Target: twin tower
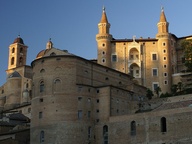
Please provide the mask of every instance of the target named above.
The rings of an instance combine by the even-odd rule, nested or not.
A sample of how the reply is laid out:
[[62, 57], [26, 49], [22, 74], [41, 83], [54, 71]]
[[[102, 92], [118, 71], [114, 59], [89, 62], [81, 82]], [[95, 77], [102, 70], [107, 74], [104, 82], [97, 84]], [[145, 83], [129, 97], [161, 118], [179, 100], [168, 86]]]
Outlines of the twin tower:
[[100, 64], [111, 68], [131, 75], [135, 78], [135, 82], [142, 85], [154, 90], [159, 86], [163, 92], [170, 92], [170, 88], [172, 83], [172, 74], [177, 72], [176, 49], [174, 44], [176, 43], [176, 39], [174, 35], [170, 34], [168, 29], [169, 25], [167, 21], [165, 16], [164, 9], [161, 10], [160, 19], [158, 23], [157, 22], [158, 31], [155, 38], [142, 38], [136, 39], [135, 37], [132, 39], [115, 39], [110, 33], [110, 24], [108, 21], [105, 9], [103, 8], [102, 16], [98, 26], [99, 31], [96, 37], [98, 48], [97, 62]]

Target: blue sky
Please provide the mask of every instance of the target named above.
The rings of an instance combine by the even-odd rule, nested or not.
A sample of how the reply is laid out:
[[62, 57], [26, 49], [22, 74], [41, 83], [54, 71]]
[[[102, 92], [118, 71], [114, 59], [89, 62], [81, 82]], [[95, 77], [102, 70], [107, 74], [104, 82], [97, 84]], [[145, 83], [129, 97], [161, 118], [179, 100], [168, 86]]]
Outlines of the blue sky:
[[27, 64], [29, 65], [35, 58], [38, 52], [45, 48], [47, 41], [51, 38], [55, 48], [68, 50], [69, 52], [88, 59], [96, 58], [97, 54], [97, 46], [95, 38], [98, 31], [97, 25], [101, 17], [103, 4], [105, 6], [108, 19], [111, 25], [110, 32], [114, 38], [132, 38], [134, 34], [138, 38], [142, 36], [145, 38], [150, 37], [154, 38], [157, 32], [157, 23], [159, 19], [161, 8], [163, 5], [169, 26], [169, 31], [179, 37], [190, 35], [192, 35], [192, 19], [191, 15], [192, 11], [191, 7], [192, 5], [192, 0], [175, 0], [174, 2], [171, 0], [55, 0], [57, 1], [49, 0], [42, 1], [40, 0], [33, 0], [29, 1], [23, 0], [1, 0], [0, 3], [0, 58], [0, 86], [6, 81], [6, 73], [8, 58], [8, 47], [20, 33], [21, 38], [23, 38], [24, 42], [28, 47], [28, 53]]

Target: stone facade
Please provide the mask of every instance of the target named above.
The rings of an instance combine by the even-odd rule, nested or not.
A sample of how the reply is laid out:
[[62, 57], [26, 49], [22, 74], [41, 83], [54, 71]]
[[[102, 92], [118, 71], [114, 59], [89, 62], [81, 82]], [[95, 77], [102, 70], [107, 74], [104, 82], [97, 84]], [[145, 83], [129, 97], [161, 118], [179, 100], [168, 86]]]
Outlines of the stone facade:
[[[191, 36], [184, 37], [178, 38], [173, 34], [169, 33], [169, 23], [168, 23], [163, 9], [162, 9], [159, 22], [157, 24], [157, 28], [158, 30], [155, 38], [149, 38], [151, 37], [145, 38], [137, 38], [133, 35], [133, 39], [115, 39], [110, 33], [110, 24], [108, 21], [105, 10], [104, 8], [102, 15], [101, 20], [98, 25], [98, 34], [96, 35], [96, 39], [98, 47], [98, 58], [97, 60], [99, 64], [103, 65], [122, 72], [132, 75], [137, 83], [142, 85], [154, 91], [159, 85], [163, 93], [170, 92], [172, 84], [175, 84], [176, 79], [174, 74], [181, 75], [179, 74], [186, 69], [182, 62], [183, 54], [183, 50], [180, 46], [180, 42], [183, 40], [192, 38]], [[180, 81], [180, 75], [179, 79]]]
[[34, 86], [33, 88], [32, 109], [31, 134], [31, 142], [35, 144], [40, 141], [36, 137], [40, 137], [41, 133], [44, 133], [46, 138], [44, 141], [48, 144], [57, 143], [87, 143], [87, 141], [93, 142], [95, 133], [95, 124], [105, 121], [107, 122], [111, 115], [123, 115], [133, 113], [138, 109], [138, 101], [139, 97], [145, 97], [146, 88], [134, 83], [131, 76], [125, 74], [84, 59], [73, 55], [66, 55], [66, 53], [62, 51], [56, 55], [49, 55], [55, 53], [56, 49], [52, 48], [43, 56], [32, 62], [33, 72], [33, 82]]

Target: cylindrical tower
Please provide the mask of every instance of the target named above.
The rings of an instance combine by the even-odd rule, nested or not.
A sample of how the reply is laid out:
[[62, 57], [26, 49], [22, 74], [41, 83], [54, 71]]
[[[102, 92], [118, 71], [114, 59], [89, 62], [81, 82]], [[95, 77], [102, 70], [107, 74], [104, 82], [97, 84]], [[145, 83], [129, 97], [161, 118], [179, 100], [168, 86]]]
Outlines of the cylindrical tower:
[[[31, 132], [31, 144], [43, 143], [43, 142], [47, 144], [60, 143], [74, 144], [75, 143], [86, 143], [87, 139], [87, 133], [91, 122], [88, 122], [81, 119], [82, 115], [82, 109], [78, 109], [78, 99], [79, 95], [78, 88], [76, 81], [77, 77], [77, 60], [75, 56], [69, 55], [62, 55], [62, 51], [60, 51], [61, 55], [57, 55], [43, 56], [42, 51], [37, 55], [37, 59], [32, 62], [33, 72], [34, 73], [33, 80], [33, 86], [32, 107]], [[43, 55], [47, 55], [57, 51], [58, 53], [58, 50], [51, 48], [50, 51], [45, 51]]]
[[108, 23], [107, 17], [106, 15], [105, 8], [103, 8], [103, 11], [101, 19], [99, 24], [98, 25], [99, 32], [98, 33], [96, 36], [96, 38], [98, 49], [98, 55], [97, 60], [99, 64], [109, 67], [111, 67], [111, 46], [112, 34], [111, 36], [109, 31], [110, 29], [110, 23]]
[[170, 92], [172, 80], [171, 77], [172, 77], [171, 72], [171, 62], [170, 51], [171, 53], [170, 46], [170, 40], [168, 28], [169, 24], [166, 19], [164, 12], [164, 11], [163, 7], [161, 11], [160, 19], [157, 25], [158, 27], [158, 32], [156, 36], [156, 37], [158, 40], [158, 59], [159, 63], [158, 67], [159, 79], [159, 86], [161, 89], [161, 90], [163, 93]]

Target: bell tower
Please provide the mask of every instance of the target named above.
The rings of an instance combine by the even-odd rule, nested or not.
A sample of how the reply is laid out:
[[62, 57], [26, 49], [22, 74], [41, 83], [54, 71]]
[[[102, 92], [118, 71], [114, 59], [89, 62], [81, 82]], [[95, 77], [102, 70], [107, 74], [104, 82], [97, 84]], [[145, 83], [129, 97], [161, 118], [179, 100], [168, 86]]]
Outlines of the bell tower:
[[110, 23], [108, 23], [107, 17], [104, 6], [103, 9], [103, 10], [101, 19], [98, 25], [98, 31], [99, 29], [97, 36], [96, 34], [96, 38], [98, 49], [98, 53], [97, 60], [99, 64], [109, 67], [111, 67], [111, 44], [112, 36], [109, 31], [110, 29]]
[[19, 35], [9, 47], [9, 55], [8, 66], [8, 70], [22, 66], [26, 65], [27, 49], [28, 48], [24, 43], [23, 39], [22, 39]]

